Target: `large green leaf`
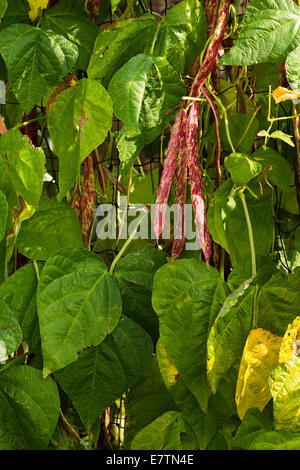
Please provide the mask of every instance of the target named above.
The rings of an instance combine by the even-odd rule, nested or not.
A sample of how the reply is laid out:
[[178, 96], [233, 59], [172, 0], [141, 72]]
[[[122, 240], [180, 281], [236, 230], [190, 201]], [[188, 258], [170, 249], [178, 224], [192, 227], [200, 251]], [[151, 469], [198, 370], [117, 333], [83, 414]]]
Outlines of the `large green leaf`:
[[168, 411], [151, 423], [138, 433], [131, 443], [131, 450], [182, 450], [181, 435], [180, 437], [182, 424], [181, 420], [180, 413], [176, 411]]
[[33, 217], [22, 223], [20, 231], [17, 238], [17, 246], [21, 253], [28, 258], [38, 260], [46, 260], [50, 257], [57, 251], [62, 248], [70, 246], [75, 247], [83, 247], [80, 224], [77, 215], [74, 210], [64, 203], [42, 197], [37, 210]]
[[164, 413], [173, 410], [177, 410], [177, 406], [169, 393], [161, 376], [156, 357], [153, 357], [151, 361], [136, 384], [131, 388], [127, 398], [126, 415], [128, 419], [128, 424], [125, 430], [125, 446], [128, 448], [135, 435], [142, 429]]
[[0, 449], [5, 450], [13, 450], [26, 449], [33, 450], [46, 449], [57, 422], [58, 418], [60, 405], [58, 392], [55, 384], [51, 378], [43, 379], [40, 371], [28, 366], [11, 367], [0, 373]]
[[251, 283], [251, 279], [246, 281], [237, 289], [227, 297], [213, 325], [209, 334], [207, 346], [207, 369], [209, 382], [214, 393], [216, 392], [219, 382], [224, 377], [236, 360], [242, 357], [244, 346], [251, 327], [254, 292], [255, 290]]
[[227, 53], [220, 63], [227, 65], [250, 65], [262, 62], [278, 62], [284, 60], [288, 54], [300, 44], [300, 10], [292, 0], [253, 0], [247, 10], [243, 22], [241, 30], [233, 48]]
[[77, 361], [56, 373], [55, 375], [60, 384], [72, 401], [89, 433], [102, 412], [133, 385], [137, 380], [151, 359], [153, 347], [150, 337], [143, 329], [134, 322], [123, 315], [118, 325], [112, 333], [99, 346], [88, 349], [81, 353]]
[[246, 155], [234, 153], [225, 158], [225, 165], [230, 173], [233, 180], [237, 185], [242, 186], [247, 183], [256, 176], [258, 176], [263, 170], [267, 170], [266, 175], [269, 181], [280, 188], [281, 190], [286, 191], [289, 189], [291, 178], [291, 168], [289, 163], [281, 155], [271, 148], [264, 149], [260, 148], [250, 155]]
[[260, 173], [263, 167], [258, 163], [254, 161], [254, 162], [244, 154], [234, 153], [225, 158], [225, 165], [228, 171], [229, 171], [234, 182], [238, 186], [243, 186], [249, 182], [249, 181]]
[[39, 283], [37, 297], [37, 303], [42, 345], [44, 368], [44, 376], [60, 369], [75, 361], [78, 353], [88, 346], [100, 344], [114, 329], [117, 325], [121, 314], [122, 304], [117, 282], [107, 271], [106, 266], [100, 257], [85, 249], [73, 248], [67, 248], [61, 250], [48, 260], [43, 270]]
[[255, 450], [300, 450], [300, 433], [284, 430], [272, 431], [272, 418], [268, 412], [260, 413], [258, 409], [252, 409], [247, 412], [246, 416], [237, 432], [234, 440], [235, 442], [235, 447], [240, 449]]
[[8, 204], [5, 196], [3, 192], [1, 190], [0, 192], [0, 241], [2, 240], [6, 232], [6, 228], [8, 213]]
[[[209, 208], [207, 215], [209, 230], [215, 242], [221, 245], [230, 255], [233, 266], [238, 265], [244, 257], [251, 257], [248, 229], [242, 203], [235, 188], [231, 179], [227, 179], [214, 194], [214, 199], [212, 204]], [[253, 232], [255, 251], [256, 255], [261, 256], [268, 256], [272, 244], [274, 227], [272, 209], [272, 191], [266, 183], [263, 183], [263, 198], [259, 200], [255, 198], [247, 191], [245, 193], [246, 200]], [[257, 194], [259, 194], [259, 187], [256, 181], [251, 181], [248, 186]]]
[[225, 382], [221, 383], [220, 390], [216, 396], [211, 396], [206, 398], [208, 403], [205, 412], [201, 409], [194, 395], [185, 384], [182, 376], [171, 361], [165, 348], [160, 339], [157, 345], [157, 357], [161, 374], [168, 390], [181, 412], [181, 416], [189, 428], [189, 433], [198, 443], [198, 447], [202, 450], [206, 449], [218, 431], [220, 427], [227, 418], [235, 413], [234, 393], [235, 391], [234, 387], [236, 380], [229, 373], [227, 379], [231, 387], [231, 398], [226, 397], [228, 394], [228, 388]]
[[8, 4], [7, 0], [0, 0], [0, 20], [3, 17], [6, 11]]
[[206, 19], [204, 10], [199, 0], [184, 0], [171, 8], [164, 19], [162, 19], [159, 28], [159, 33], [153, 51], [154, 55], [165, 57], [173, 68], [180, 73], [188, 73], [190, 68], [196, 59], [200, 54], [206, 42]]
[[[33, 214], [41, 195], [43, 184], [43, 175], [45, 171], [45, 157], [41, 148], [34, 148], [30, 145], [27, 137], [23, 137], [19, 131], [10, 130], [0, 137], [0, 188], [6, 196], [9, 207], [10, 217], [16, 216], [14, 209], [21, 213], [23, 210], [20, 220], [24, 220]], [[22, 206], [20, 206], [19, 196], [22, 198]], [[8, 223], [12, 224], [12, 219]], [[8, 225], [10, 231], [11, 225]]]
[[260, 290], [258, 296], [258, 319], [257, 326], [261, 328], [266, 329], [279, 336], [283, 336], [288, 326], [299, 313], [300, 295], [300, 268], [298, 267], [288, 275], [280, 273], [275, 274]]
[[39, 339], [39, 330], [38, 319], [36, 309], [36, 300], [37, 278], [33, 264], [30, 263], [20, 268], [3, 283], [0, 286], [0, 298], [4, 300], [7, 305], [20, 325], [22, 330], [24, 339], [33, 350], [37, 340]]
[[1, 297], [0, 300], [0, 347], [1, 351], [0, 356], [0, 361], [5, 356], [10, 354], [16, 351], [22, 340], [22, 332], [18, 322], [11, 311]]
[[100, 32], [95, 42], [94, 49], [88, 69], [88, 74], [90, 78], [103, 78], [103, 83], [106, 88], [114, 73], [126, 63], [130, 59], [137, 54], [142, 53], [147, 44], [151, 45], [157, 26], [155, 19], [152, 15], [146, 15], [138, 18], [126, 20], [111, 26], [110, 28]]
[[113, 102], [114, 111], [117, 117], [134, 130], [148, 130], [159, 127], [162, 131], [166, 122], [166, 112], [178, 104], [185, 91], [185, 87], [179, 76], [164, 58], [151, 56], [146, 54], [139, 54], [131, 59], [122, 67], [116, 72], [110, 82], [108, 90], [112, 98]]
[[54, 145], [54, 149], [58, 156], [59, 160], [59, 174], [60, 198], [62, 198], [75, 182], [82, 162], [89, 154], [103, 142], [112, 123], [112, 105], [110, 97], [106, 91], [99, 83], [94, 80], [88, 79], [81, 79], [76, 87], [71, 87], [59, 94], [56, 100], [52, 105], [49, 112], [48, 121], [49, 132]]
[[0, 30], [2, 30], [6, 27], [13, 24], [20, 23], [31, 23], [28, 15], [29, 7], [27, 1], [23, 0], [15, 0], [13, 1], [7, 1], [7, 8], [5, 14], [1, 20], [0, 26]]
[[300, 433], [289, 431], [272, 431], [260, 433], [254, 440], [250, 445], [249, 450], [289, 450], [291, 451], [300, 450]]
[[286, 63], [286, 73], [289, 84], [291, 89], [296, 91], [300, 91], [300, 44], [298, 47], [291, 52], [290, 53], [287, 58]]
[[262, 169], [266, 169], [267, 165], [270, 168], [266, 174], [267, 179], [276, 186], [280, 189], [284, 191], [288, 191], [290, 184], [291, 178], [291, 167], [287, 160], [281, 155], [271, 148], [264, 149], [260, 148], [248, 157], [254, 162], [261, 165]]
[[133, 164], [137, 158], [140, 152], [145, 146], [153, 141], [159, 135], [161, 131], [159, 127], [148, 130], [142, 131], [135, 131], [128, 126], [124, 125], [121, 130], [117, 137], [116, 142], [119, 153], [119, 158], [121, 163], [120, 170], [123, 176], [124, 175], [128, 174]]
[[166, 254], [161, 251], [155, 250], [143, 250], [133, 253], [131, 253], [124, 258], [120, 260], [116, 268], [115, 272], [122, 299], [123, 308], [122, 312], [128, 317], [135, 321], [147, 331], [155, 343], [158, 337], [158, 319], [152, 307], [151, 301], [153, 281], [154, 276], [159, 267], [166, 263]]
[[93, 48], [97, 33], [97, 28], [80, 4], [73, 0], [59, 0], [61, 1], [47, 12], [42, 21], [42, 27], [54, 31], [54, 32], [63, 36], [77, 46], [79, 51], [78, 61], [77, 61], [76, 66], [81, 69], [86, 70]]
[[300, 431], [300, 418], [299, 414], [300, 394], [300, 362], [297, 357], [293, 357], [292, 359], [280, 365], [274, 369], [269, 379], [270, 390], [272, 395], [273, 401], [274, 424], [276, 429], [284, 429], [292, 431]]
[[202, 408], [206, 408], [208, 391], [206, 381], [206, 345], [209, 329], [229, 292], [227, 286], [220, 278], [218, 271], [213, 268], [208, 269], [206, 264], [193, 259], [176, 260], [160, 268], [155, 276], [152, 301], [159, 318], [160, 328], [160, 337], [170, 359], [178, 371], [185, 385], [195, 396]]
[[70, 70], [77, 60], [78, 56], [78, 47], [62, 36], [57, 34], [50, 30], [46, 30], [23, 24], [14, 24], [5, 29], [1, 32], [0, 43], [0, 51], [5, 61], [8, 71], [8, 77], [11, 83], [12, 89], [25, 112], [29, 113], [35, 104], [39, 103], [40, 99], [45, 95], [49, 86], [58, 84], [60, 78], [65, 76]]

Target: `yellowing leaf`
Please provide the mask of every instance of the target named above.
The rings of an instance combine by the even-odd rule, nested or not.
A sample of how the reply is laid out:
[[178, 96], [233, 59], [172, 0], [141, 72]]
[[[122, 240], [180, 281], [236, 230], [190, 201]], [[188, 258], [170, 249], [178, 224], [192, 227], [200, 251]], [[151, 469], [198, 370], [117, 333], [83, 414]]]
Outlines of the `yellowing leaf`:
[[239, 417], [243, 419], [247, 410], [251, 408], [258, 408], [261, 412], [271, 398], [268, 382], [268, 378], [273, 369], [278, 365], [279, 354], [282, 338], [274, 335], [269, 331], [258, 328], [250, 332], [245, 345], [241, 362], [238, 376], [236, 392], [236, 404]]
[[288, 328], [284, 335], [282, 343], [280, 350], [279, 358], [279, 362], [285, 362], [293, 357], [297, 351], [297, 341], [300, 340], [300, 316], [295, 318], [292, 324], [289, 324]]
[[34, 21], [38, 15], [39, 9], [43, 9], [47, 8], [47, 7], [49, 0], [27, 0], [28, 3], [31, 9], [28, 13], [29, 17], [31, 21]]
[[272, 95], [276, 103], [277, 104], [284, 101], [296, 99], [300, 97], [300, 93], [295, 91], [289, 90], [286, 88], [279, 86], [274, 91]]
[[168, 389], [176, 384], [179, 377], [178, 371], [175, 367], [170, 360], [166, 350], [160, 338], [157, 343], [156, 348], [161, 374], [165, 383], [166, 383]]

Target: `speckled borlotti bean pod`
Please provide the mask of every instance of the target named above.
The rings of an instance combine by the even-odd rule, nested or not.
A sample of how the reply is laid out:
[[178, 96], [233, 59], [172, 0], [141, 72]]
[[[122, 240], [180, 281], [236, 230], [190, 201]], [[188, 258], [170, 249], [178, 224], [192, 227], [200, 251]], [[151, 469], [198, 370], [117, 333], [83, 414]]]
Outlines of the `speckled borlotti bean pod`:
[[175, 171], [176, 155], [179, 147], [180, 131], [185, 114], [182, 108], [177, 114], [172, 128], [170, 140], [168, 145], [167, 154], [157, 194], [156, 205], [155, 203], [154, 226], [154, 232], [158, 240], [160, 234], [161, 234], [165, 218], [166, 208], [169, 196], [169, 194]]
[[218, 52], [222, 43], [226, 30], [227, 21], [229, 10], [230, 4], [230, 0], [221, 0], [219, 9], [217, 25], [212, 39], [207, 49], [204, 60], [201, 66], [193, 83], [190, 95], [193, 97], [197, 97], [199, 93], [200, 88], [204, 83], [216, 64], [218, 59]]
[[83, 241], [86, 245], [87, 240], [94, 214], [94, 208], [96, 197], [96, 187], [92, 156], [90, 155], [84, 160], [84, 181], [80, 204], [81, 221], [82, 235]]
[[198, 146], [198, 124], [199, 102], [194, 102], [191, 107], [188, 118], [187, 127], [187, 143], [188, 155], [189, 177], [189, 181], [191, 189], [191, 196], [194, 212], [198, 239], [206, 261], [208, 264], [211, 253], [211, 246], [206, 217], [204, 200], [203, 195], [201, 170], [199, 161]]
[[188, 158], [186, 142], [187, 136], [187, 112], [184, 108], [182, 116], [182, 119], [178, 133], [178, 148], [175, 161], [175, 204], [176, 202], [175, 216], [174, 237], [172, 245], [172, 252], [171, 259], [174, 260], [180, 255], [184, 247], [185, 241], [185, 209], [187, 190], [187, 172]]

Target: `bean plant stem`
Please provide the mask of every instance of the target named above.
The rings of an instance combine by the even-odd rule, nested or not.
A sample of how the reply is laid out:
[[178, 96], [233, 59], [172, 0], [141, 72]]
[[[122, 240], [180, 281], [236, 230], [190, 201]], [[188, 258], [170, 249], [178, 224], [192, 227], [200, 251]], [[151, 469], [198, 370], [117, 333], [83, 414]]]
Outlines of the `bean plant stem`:
[[253, 232], [250, 218], [246, 201], [245, 196], [243, 191], [242, 189], [239, 193], [243, 207], [244, 212], [246, 219], [248, 231], [250, 246], [251, 253], [252, 269], [252, 276], [255, 277], [257, 272], [256, 267], [255, 244], [254, 246], [254, 243]]
[[130, 233], [129, 237], [124, 244], [121, 249], [117, 256], [114, 259], [112, 263], [110, 268], [109, 273], [112, 274], [118, 262], [129, 245], [133, 239], [139, 227], [144, 219], [147, 215], [147, 213], [145, 213], [144, 217], [140, 220], [138, 222], [135, 228], [131, 234]]
[[32, 119], [16, 125], [16, 126], [11, 129], [12, 130], [16, 130], [20, 128], [25, 127], [30, 124], [38, 121], [44, 118], [42, 117], [44, 116], [39, 116], [39, 117]]

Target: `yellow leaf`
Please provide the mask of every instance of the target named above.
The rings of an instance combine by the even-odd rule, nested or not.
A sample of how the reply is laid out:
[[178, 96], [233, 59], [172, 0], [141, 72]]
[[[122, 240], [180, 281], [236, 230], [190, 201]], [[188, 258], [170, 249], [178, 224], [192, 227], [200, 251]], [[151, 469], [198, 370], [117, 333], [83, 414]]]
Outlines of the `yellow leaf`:
[[289, 324], [288, 328], [284, 335], [280, 352], [279, 358], [279, 362], [285, 362], [293, 357], [297, 351], [299, 343], [296, 342], [300, 340], [300, 316], [295, 318], [292, 324]]
[[300, 97], [300, 93], [295, 91], [289, 90], [286, 88], [279, 86], [274, 91], [272, 95], [276, 103], [277, 104], [284, 101], [296, 99]]
[[27, 0], [28, 3], [31, 9], [28, 13], [29, 17], [31, 21], [34, 21], [38, 15], [39, 9], [43, 9], [47, 8], [47, 7], [49, 0]]
[[243, 419], [247, 410], [251, 408], [258, 408], [261, 412], [271, 398], [268, 382], [269, 375], [278, 364], [279, 360], [279, 354], [282, 338], [274, 335], [269, 331], [258, 328], [250, 332], [245, 345], [239, 371], [236, 390], [236, 404], [239, 417]]

